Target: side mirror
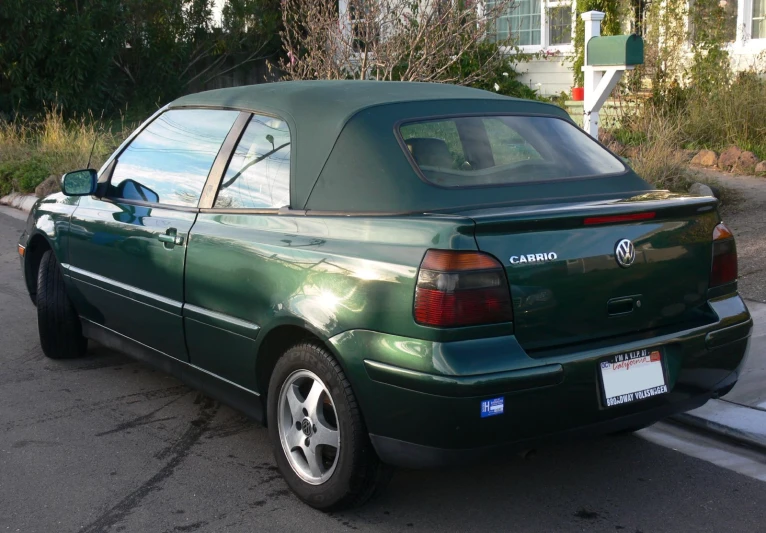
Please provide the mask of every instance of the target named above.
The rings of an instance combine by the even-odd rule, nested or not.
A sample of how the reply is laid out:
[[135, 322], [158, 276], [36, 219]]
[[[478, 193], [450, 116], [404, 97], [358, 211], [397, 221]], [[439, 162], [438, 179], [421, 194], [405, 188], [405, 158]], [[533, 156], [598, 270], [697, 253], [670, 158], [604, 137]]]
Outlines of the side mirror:
[[85, 196], [94, 194], [97, 186], [97, 172], [92, 169], [86, 169], [70, 172], [63, 175], [62, 182], [62, 192], [68, 196]]

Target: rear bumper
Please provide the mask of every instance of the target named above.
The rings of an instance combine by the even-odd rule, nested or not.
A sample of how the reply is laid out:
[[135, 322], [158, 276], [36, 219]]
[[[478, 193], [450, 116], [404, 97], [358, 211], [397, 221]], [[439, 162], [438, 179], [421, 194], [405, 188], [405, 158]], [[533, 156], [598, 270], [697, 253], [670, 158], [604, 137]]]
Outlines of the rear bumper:
[[[531, 358], [511, 336], [444, 343], [436, 343], [359, 330], [344, 333], [330, 340], [343, 363], [360, 404], [375, 449], [386, 463], [409, 467], [426, 467], [461, 462], [502, 450], [533, 447], [545, 442], [613, 432], [653, 423], [665, 417], [699, 407], [712, 397], [728, 392], [736, 382], [747, 352], [753, 322], [743, 302], [737, 295], [709, 302], [719, 320], [704, 326], [629, 342], [606, 344], [547, 357]], [[599, 361], [608, 355], [652, 347], [663, 348], [669, 392], [646, 400], [608, 408], [604, 407], [600, 392]], [[504, 414], [481, 418], [481, 401], [503, 396]]]
[[428, 446], [377, 435], [370, 434], [371, 441], [379, 456], [385, 463], [405, 468], [434, 468], [482, 461], [496, 456], [577, 439], [582, 439], [647, 426], [672, 415], [695, 409], [705, 404], [713, 395], [704, 394], [685, 400], [588, 425], [564, 430], [557, 433], [474, 448], [451, 449]]

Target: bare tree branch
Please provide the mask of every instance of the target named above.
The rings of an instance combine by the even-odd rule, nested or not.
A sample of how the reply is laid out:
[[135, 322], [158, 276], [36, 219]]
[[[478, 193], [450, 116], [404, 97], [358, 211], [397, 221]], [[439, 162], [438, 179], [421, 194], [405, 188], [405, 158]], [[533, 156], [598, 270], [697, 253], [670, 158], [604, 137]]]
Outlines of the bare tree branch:
[[[498, 0], [489, 5], [461, 0], [342, 0], [339, 5], [325, 0], [283, 0], [283, 31], [281, 35], [286, 57], [279, 65], [286, 79], [363, 79], [450, 82], [468, 84], [484, 78], [505, 59], [500, 52], [484, 54], [472, 72], [461, 72], [459, 66], [468, 57], [479, 58], [478, 51], [500, 17], [511, 9], [513, 0]], [[508, 40], [498, 44], [512, 46]]]

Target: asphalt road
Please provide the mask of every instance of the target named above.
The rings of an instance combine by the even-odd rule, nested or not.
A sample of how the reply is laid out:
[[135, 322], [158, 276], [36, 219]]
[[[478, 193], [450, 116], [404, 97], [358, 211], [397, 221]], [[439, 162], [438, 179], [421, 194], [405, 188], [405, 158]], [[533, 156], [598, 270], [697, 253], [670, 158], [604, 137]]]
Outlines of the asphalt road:
[[357, 530], [376, 531], [580, 531], [595, 532], [766, 531], [766, 484], [634, 436], [613, 437], [540, 450], [531, 460], [513, 456], [501, 462], [447, 471], [398, 471], [384, 496], [356, 511], [325, 515], [303, 505], [290, 493], [275, 468], [265, 431], [228, 407], [216, 403], [179, 382], [116, 353], [95, 346], [87, 358], [74, 361], [47, 361], [38, 346], [35, 311], [22, 286], [15, 245], [23, 224], [0, 213], [0, 531], [47, 532], [100, 532], [295, 531], [308, 532]]

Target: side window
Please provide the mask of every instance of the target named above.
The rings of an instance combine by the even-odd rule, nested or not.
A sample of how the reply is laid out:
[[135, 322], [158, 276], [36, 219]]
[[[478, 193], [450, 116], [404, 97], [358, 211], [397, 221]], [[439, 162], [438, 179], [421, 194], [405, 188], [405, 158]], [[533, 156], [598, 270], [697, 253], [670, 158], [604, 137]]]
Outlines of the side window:
[[169, 110], [157, 118], [135, 138], [119, 157], [111, 178], [107, 194], [109, 198], [142, 201], [177, 206], [196, 207], [209, 172], [223, 142], [240, 112], [233, 111], [196, 109]]
[[214, 208], [281, 208], [290, 204], [289, 188], [290, 176], [290, 135], [287, 123], [277, 118], [258, 115], [253, 115], [246, 128], [239, 143], [236, 148], [220, 186]]

